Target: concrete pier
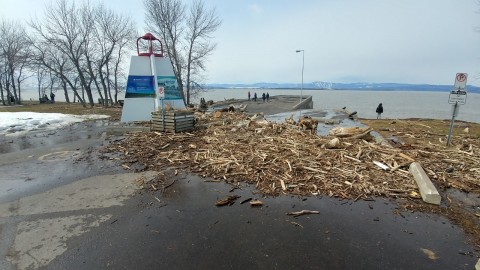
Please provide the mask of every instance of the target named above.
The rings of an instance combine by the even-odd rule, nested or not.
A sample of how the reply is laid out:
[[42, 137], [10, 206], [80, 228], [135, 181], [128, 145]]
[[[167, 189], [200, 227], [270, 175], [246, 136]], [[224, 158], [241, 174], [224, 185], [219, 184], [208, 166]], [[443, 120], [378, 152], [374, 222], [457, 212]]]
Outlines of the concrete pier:
[[245, 112], [251, 114], [258, 113], [262, 113], [266, 115], [270, 115], [285, 112], [294, 111], [302, 109], [313, 109], [313, 105], [312, 96], [304, 96], [302, 102], [300, 102], [300, 97], [293, 95], [278, 95], [276, 96], [270, 96], [269, 101], [262, 102], [264, 101], [260, 98], [257, 98], [257, 101], [242, 99], [234, 99], [217, 102], [211, 107], [214, 110], [222, 108], [230, 105], [237, 106], [244, 105], [248, 105]]

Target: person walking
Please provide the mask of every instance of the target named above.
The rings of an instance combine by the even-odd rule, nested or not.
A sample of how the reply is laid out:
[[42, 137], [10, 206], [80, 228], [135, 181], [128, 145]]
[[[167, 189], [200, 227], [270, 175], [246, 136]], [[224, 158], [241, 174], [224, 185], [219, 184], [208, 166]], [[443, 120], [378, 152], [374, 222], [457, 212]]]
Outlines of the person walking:
[[262, 95], [263, 102], [265, 103], [266, 96], [264, 92]]
[[381, 102], [377, 107], [376, 110], [377, 115], [377, 119], [381, 119], [381, 115], [383, 112], [383, 107]]
[[267, 102], [269, 102], [269, 98], [270, 96], [268, 92], [267, 91], [266, 98]]
[[251, 97], [250, 91], [248, 91], [248, 101], [250, 101]]
[[253, 98], [254, 102], [258, 101], [257, 100], [257, 94], [255, 91]]

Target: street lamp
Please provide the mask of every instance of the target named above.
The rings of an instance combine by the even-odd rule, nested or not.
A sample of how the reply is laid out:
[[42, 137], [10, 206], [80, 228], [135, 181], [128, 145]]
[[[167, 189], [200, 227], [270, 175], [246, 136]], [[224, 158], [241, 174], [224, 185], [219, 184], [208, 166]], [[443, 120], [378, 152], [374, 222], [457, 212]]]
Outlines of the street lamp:
[[303, 81], [304, 65], [304, 50], [296, 50], [296, 53], [302, 52], [302, 76], [301, 87], [301, 91], [300, 102], [304, 101], [303, 100]]

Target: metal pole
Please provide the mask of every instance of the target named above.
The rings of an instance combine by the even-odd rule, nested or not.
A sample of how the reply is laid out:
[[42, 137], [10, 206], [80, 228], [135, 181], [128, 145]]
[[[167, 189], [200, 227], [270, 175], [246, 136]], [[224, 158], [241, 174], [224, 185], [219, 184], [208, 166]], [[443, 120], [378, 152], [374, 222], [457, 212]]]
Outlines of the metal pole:
[[304, 101], [303, 100], [303, 88], [304, 72], [304, 50], [302, 50], [302, 75], [301, 90], [301, 97], [300, 102]]
[[450, 146], [451, 135], [453, 130], [454, 122], [456, 114], [458, 103], [459, 102], [455, 102], [454, 107], [453, 105], [453, 110], [451, 122], [448, 136], [447, 141], [447, 146]]
[[165, 113], [164, 104], [164, 100], [162, 97], [161, 101], [162, 117], [162, 131], [165, 132]]
[[151, 71], [153, 78], [154, 88], [153, 86], [154, 94], [154, 111], [158, 111], [159, 106], [158, 102], [158, 98], [157, 87], [158, 87], [157, 76], [156, 67], [155, 60], [156, 62], [155, 57], [153, 53], [150, 56], [150, 65]]
[[296, 50], [296, 53], [302, 52], [302, 74], [301, 89], [300, 102], [302, 102], [303, 98], [303, 85], [304, 69], [304, 50]]

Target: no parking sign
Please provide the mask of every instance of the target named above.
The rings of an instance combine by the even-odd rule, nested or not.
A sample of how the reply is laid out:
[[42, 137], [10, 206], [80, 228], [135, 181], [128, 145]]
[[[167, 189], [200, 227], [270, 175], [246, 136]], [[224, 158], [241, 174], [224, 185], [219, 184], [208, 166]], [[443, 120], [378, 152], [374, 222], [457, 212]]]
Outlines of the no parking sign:
[[162, 86], [158, 87], [157, 92], [157, 96], [162, 99], [166, 98], [165, 97], [165, 93], [164, 88], [165, 87]]
[[453, 104], [463, 105], [466, 103], [467, 91], [466, 85], [467, 81], [468, 75], [467, 73], [457, 73], [455, 79], [454, 89], [450, 92], [449, 99], [448, 103]]
[[447, 146], [450, 146], [450, 141], [453, 129], [455, 117], [457, 115], [458, 111], [458, 105], [463, 105], [466, 103], [467, 91], [466, 85], [467, 81], [468, 74], [466, 73], [456, 73], [454, 88], [450, 93], [448, 102], [455, 105], [453, 105], [452, 119], [451, 120], [449, 132], [447, 140]]

